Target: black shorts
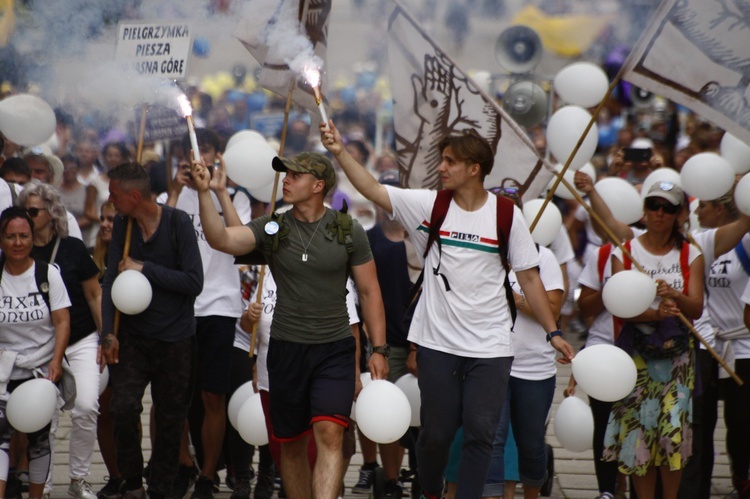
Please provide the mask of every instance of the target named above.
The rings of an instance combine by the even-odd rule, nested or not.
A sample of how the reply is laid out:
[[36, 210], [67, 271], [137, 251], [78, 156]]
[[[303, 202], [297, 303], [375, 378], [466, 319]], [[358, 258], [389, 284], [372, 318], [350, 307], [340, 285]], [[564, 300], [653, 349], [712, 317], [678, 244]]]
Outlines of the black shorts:
[[237, 318], [221, 316], [196, 317], [196, 334], [198, 355], [197, 368], [197, 377], [199, 381], [201, 390], [216, 394], [227, 394], [231, 392], [231, 361], [233, 348], [235, 329]]
[[316, 422], [326, 420], [348, 427], [355, 389], [355, 359], [356, 345], [354, 337], [350, 336], [334, 342], [322, 344], [299, 344], [271, 338], [267, 358], [270, 410], [274, 435], [281, 441], [294, 440], [311, 430], [311, 425]]

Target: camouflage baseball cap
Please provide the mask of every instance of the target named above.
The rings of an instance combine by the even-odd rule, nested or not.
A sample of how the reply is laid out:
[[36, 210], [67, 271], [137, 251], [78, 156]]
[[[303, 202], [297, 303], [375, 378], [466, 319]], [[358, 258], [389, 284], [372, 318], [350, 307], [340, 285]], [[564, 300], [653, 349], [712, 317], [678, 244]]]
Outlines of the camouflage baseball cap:
[[322, 154], [313, 152], [303, 152], [291, 158], [284, 158], [274, 157], [272, 163], [273, 169], [279, 172], [285, 172], [288, 170], [304, 173], [310, 173], [316, 178], [325, 181], [325, 189], [324, 194], [334, 187], [336, 180], [335, 172], [329, 159]]

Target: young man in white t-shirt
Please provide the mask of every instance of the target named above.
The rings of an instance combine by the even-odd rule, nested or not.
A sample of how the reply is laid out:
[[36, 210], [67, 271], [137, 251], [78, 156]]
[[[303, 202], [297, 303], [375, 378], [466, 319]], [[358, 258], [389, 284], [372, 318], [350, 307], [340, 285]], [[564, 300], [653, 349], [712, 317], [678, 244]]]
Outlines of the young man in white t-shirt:
[[[498, 255], [496, 199], [483, 188], [483, 180], [493, 167], [494, 154], [488, 142], [471, 129], [461, 135], [444, 138], [437, 148], [442, 158], [438, 171], [443, 188], [453, 190], [453, 197], [440, 231], [441, 251], [434, 244], [424, 263], [426, 270], [422, 295], [415, 311], [408, 339], [419, 346], [417, 358], [421, 396], [422, 430], [416, 447], [422, 493], [428, 499], [440, 497], [443, 485], [443, 475], [453, 437], [459, 426], [463, 426], [464, 436], [458, 479], [457, 497], [480, 497], [489, 465], [493, 439], [503, 405], [513, 354], [511, 343], [512, 320], [504, 289], [505, 271]], [[333, 154], [356, 189], [400, 222], [409, 233], [419, 255], [424, 252], [429, 232], [429, 221], [437, 193], [429, 190], [410, 190], [382, 185], [346, 151], [340, 134], [331, 120], [329, 132], [323, 123], [320, 127], [323, 145]], [[509, 263], [515, 271], [529, 307], [533, 308], [554, 348], [563, 353], [566, 362], [573, 358], [573, 351], [559, 331], [545, 290], [538, 273], [539, 255], [520, 211], [515, 209], [508, 244]]]

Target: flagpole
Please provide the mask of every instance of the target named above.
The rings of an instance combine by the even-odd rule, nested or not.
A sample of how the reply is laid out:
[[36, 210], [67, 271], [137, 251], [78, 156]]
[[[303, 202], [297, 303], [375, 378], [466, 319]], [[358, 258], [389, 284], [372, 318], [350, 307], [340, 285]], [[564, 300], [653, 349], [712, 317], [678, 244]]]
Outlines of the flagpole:
[[[293, 95], [295, 89], [297, 84], [296, 75], [292, 74], [290, 81], [285, 107], [284, 118], [280, 140], [279, 157], [283, 157], [290, 113]], [[278, 187], [280, 178], [280, 172], [275, 172], [269, 211], [270, 213], [274, 213], [277, 196]], [[259, 276], [256, 298], [256, 303], [262, 305], [262, 293], [267, 265], [262, 265]], [[259, 322], [255, 322], [252, 329], [249, 352], [249, 358], [254, 358], [254, 350], [257, 339], [257, 334]], [[299, 22], [302, 27], [302, 21], [306, 18], [308, 9], [308, 2], [304, 1], [303, 7], [300, 13]]]
[[[528, 228], [531, 233], [538, 223], [543, 213], [546, 208], [569, 167], [573, 159], [579, 150], [591, 129], [595, 123], [601, 110], [604, 106], [607, 100], [616, 87], [620, 80], [621, 70], [611, 83], [606, 93], [595, 110], [590, 120], [572, 151], [566, 161], [559, 175], [551, 187], [543, 203], [537, 213], [533, 221]], [[549, 98], [553, 98], [552, 94]]]

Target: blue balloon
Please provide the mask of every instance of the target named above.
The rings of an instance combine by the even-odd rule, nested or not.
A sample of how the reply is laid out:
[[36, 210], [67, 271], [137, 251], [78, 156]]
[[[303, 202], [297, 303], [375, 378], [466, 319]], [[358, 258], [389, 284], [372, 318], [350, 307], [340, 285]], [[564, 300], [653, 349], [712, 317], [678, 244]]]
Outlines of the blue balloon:
[[202, 57], [207, 57], [210, 51], [210, 43], [204, 36], [199, 36], [194, 39], [193, 46], [193, 52], [195, 56]]

